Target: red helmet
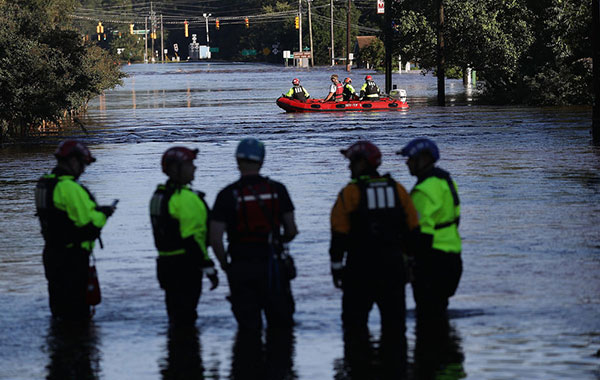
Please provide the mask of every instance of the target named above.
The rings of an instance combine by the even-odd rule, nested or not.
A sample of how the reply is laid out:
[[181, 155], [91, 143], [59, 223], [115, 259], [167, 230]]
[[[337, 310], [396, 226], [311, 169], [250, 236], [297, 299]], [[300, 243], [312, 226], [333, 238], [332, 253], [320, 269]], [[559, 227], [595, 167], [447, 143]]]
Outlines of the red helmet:
[[64, 140], [58, 145], [57, 149], [54, 154], [57, 159], [63, 158], [67, 158], [74, 155], [79, 157], [88, 165], [96, 161], [96, 158], [92, 156], [88, 148], [82, 143], [76, 140]]
[[166, 173], [167, 168], [171, 163], [175, 163], [179, 165], [186, 161], [191, 161], [195, 159], [199, 150], [197, 149], [192, 150], [184, 147], [172, 147], [165, 151], [162, 157], [162, 170]]
[[344, 83], [350, 83], [352, 82], [351, 78], [348, 77], [344, 79]]
[[373, 79], [371, 75], [367, 75], [365, 78], [366, 81], [374, 80]]
[[371, 167], [376, 168], [381, 164], [381, 153], [377, 146], [368, 141], [359, 141], [351, 145], [348, 149], [343, 149], [339, 151], [347, 158], [353, 160], [360, 157], [364, 157]]
[[293, 86], [294, 85], [298, 85], [300, 84], [300, 80], [298, 78], [294, 78], [292, 81]]

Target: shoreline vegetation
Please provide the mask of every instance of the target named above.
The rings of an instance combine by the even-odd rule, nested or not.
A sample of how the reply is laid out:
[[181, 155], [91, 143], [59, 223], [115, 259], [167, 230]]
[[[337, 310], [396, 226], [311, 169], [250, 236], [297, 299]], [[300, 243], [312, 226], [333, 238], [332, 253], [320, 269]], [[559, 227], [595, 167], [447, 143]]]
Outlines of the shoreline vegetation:
[[[121, 84], [126, 74], [120, 69], [120, 64], [143, 62], [144, 42], [140, 36], [122, 31], [124, 23], [111, 24], [108, 9], [118, 5], [125, 17], [143, 16], [132, 0], [0, 0], [0, 144], [16, 139], [35, 135], [38, 130], [59, 129], [72, 124], [84, 128], [75, 117], [85, 112], [88, 102], [105, 91]], [[495, 0], [443, 0], [445, 22], [443, 27], [447, 77], [460, 78], [469, 68], [477, 72], [479, 103], [551, 106], [589, 105], [593, 103], [592, 80], [591, 9], [586, 3], [572, 0], [514, 0], [499, 3]], [[298, 32], [294, 27], [296, 0], [230, 0], [231, 6], [243, 13], [253, 9], [253, 20], [261, 21], [247, 25], [223, 22], [219, 31], [211, 24], [211, 47], [219, 47], [213, 58], [220, 61], [236, 61], [282, 63], [281, 50], [298, 50]], [[418, 63], [421, 73], [435, 72], [437, 61], [438, 0], [427, 0], [418, 2], [392, 2], [389, 12], [393, 21], [393, 57]], [[383, 18], [376, 14], [375, 8], [351, 3], [351, 40], [367, 32], [378, 37], [357, 53], [356, 64], [381, 71], [385, 54], [381, 33]], [[329, 0], [312, 0], [314, 21], [313, 28], [315, 65], [329, 65]], [[166, 30], [166, 46], [180, 45], [184, 57], [189, 40], [178, 25]], [[177, 0], [161, 0], [161, 7], [183, 20], [194, 16], [194, 12]], [[345, 55], [346, 28], [336, 26], [334, 36], [337, 56]], [[104, 20], [104, 38], [95, 40], [97, 19]], [[244, 51], [271, 52], [244, 57]], [[268, 21], [274, 13], [287, 15], [277, 20]], [[342, 5], [335, 12], [347, 12]], [[218, 14], [219, 7], [208, 10]], [[94, 13], [93, 21], [85, 12]]]

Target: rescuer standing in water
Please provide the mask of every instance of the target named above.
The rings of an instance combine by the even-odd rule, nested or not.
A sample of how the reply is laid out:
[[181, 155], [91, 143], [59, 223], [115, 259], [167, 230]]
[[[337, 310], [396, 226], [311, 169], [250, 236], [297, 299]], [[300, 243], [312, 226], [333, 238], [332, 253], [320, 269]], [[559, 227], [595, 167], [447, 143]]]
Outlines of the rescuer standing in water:
[[420, 232], [415, 257], [413, 293], [417, 309], [417, 318], [421, 320], [445, 316], [449, 298], [456, 292], [462, 272], [461, 247], [461, 240], [458, 230], [460, 215], [460, 204], [457, 186], [448, 172], [436, 167], [435, 163], [440, 157], [437, 145], [428, 138], [416, 138], [396, 153], [408, 157], [407, 164], [411, 175], [417, 176], [417, 182], [411, 192], [411, 197], [419, 214]]
[[[294, 207], [287, 190], [284, 185], [259, 174], [265, 155], [265, 144], [254, 138], [245, 138], [239, 143], [235, 154], [241, 178], [220, 191], [215, 202], [210, 226], [211, 244], [222, 268], [227, 272], [231, 294], [230, 298], [232, 309], [240, 330], [256, 332], [262, 328], [262, 314], [264, 310], [268, 328], [291, 328], [293, 324], [294, 302], [290, 286], [291, 274], [287, 272], [282, 264], [283, 245], [293, 239], [298, 233], [294, 218]], [[226, 230], [229, 244], [226, 251], [223, 242], [223, 236]]]
[[203, 198], [203, 193], [194, 191], [188, 186], [194, 178], [195, 167], [193, 163], [199, 150], [193, 150], [183, 147], [174, 147], [167, 150], [162, 156], [162, 170], [169, 178], [165, 185], [159, 185], [150, 201], [150, 213], [155, 243], [159, 255], [157, 259], [157, 274], [160, 285], [165, 291], [165, 299], [169, 320], [172, 325], [193, 325], [197, 318], [197, 306], [201, 295], [203, 274], [207, 275], [211, 283], [211, 291], [218, 286], [218, 276], [213, 262], [209, 257], [207, 251], [207, 234], [209, 209]]
[[331, 228], [332, 234], [330, 248], [331, 271], [335, 287], [342, 289], [342, 321], [346, 338], [351, 335], [365, 338], [368, 334], [368, 316], [375, 302], [380, 310], [382, 329], [382, 344], [399, 344], [404, 341], [405, 323], [405, 285], [406, 281], [404, 255], [409, 253], [413, 231], [418, 228], [418, 217], [410, 197], [404, 187], [395, 181], [388, 175], [381, 176], [377, 170], [381, 162], [381, 153], [375, 145], [367, 141], [359, 141], [340, 151], [350, 162], [351, 182], [341, 190], [331, 213]]
[[84, 144], [75, 140], [66, 140], [60, 143], [55, 153], [57, 164], [50, 174], [43, 175], [37, 183], [35, 195], [37, 213], [41, 226], [41, 231], [45, 241], [43, 260], [46, 277], [48, 281], [49, 303], [53, 318], [61, 320], [86, 320], [90, 318], [90, 307], [86, 299], [89, 269], [89, 258], [102, 229], [115, 210], [116, 206], [98, 206], [92, 194], [76, 180], [84, 173], [87, 166], [96, 161]]

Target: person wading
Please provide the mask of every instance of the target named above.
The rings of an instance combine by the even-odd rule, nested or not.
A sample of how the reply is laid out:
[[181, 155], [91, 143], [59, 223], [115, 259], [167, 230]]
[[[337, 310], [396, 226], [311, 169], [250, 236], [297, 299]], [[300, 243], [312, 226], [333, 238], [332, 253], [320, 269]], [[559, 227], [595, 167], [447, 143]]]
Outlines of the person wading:
[[169, 321], [172, 326], [189, 326], [194, 324], [197, 318], [197, 306], [201, 295], [203, 274], [207, 275], [211, 283], [211, 291], [218, 286], [218, 276], [213, 262], [209, 257], [207, 251], [207, 234], [209, 209], [203, 198], [203, 193], [194, 191], [188, 186], [194, 178], [195, 167], [193, 163], [199, 150], [193, 150], [183, 147], [174, 147], [167, 150], [162, 157], [162, 170], [168, 177], [167, 183], [158, 186], [150, 201], [150, 214], [155, 244], [158, 251], [157, 266], [157, 275], [160, 286], [165, 290], [165, 300]]
[[37, 184], [35, 192], [36, 209], [45, 243], [43, 254], [45, 274], [48, 282], [49, 302], [52, 315], [57, 320], [87, 320], [90, 316], [90, 306], [86, 301], [89, 267], [89, 259], [102, 228], [115, 210], [115, 206], [98, 206], [92, 194], [76, 180], [84, 173], [87, 166], [96, 161], [84, 144], [75, 140], [66, 140], [60, 143], [55, 153], [57, 164], [52, 172], [41, 177]]
[[462, 273], [461, 240], [458, 230], [460, 215], [460, 204], [457, 186], [448, 172], [436, 167], [435, 163], [440, 157], [438, 146], [431, 140], [426, 138], [418, 138], [411, 141], [396, 153], [408, 157], [407, 162], [410, 174], [417, 177], [417, 182], [411, 192], [411, 197], [419, 214], [420, 231], [417, 251], [415, 255], [415, 262], [413, 288], [413, 295], [416, 303], [418, 319], [445, 317], [449, 299], [456, 291]]
[[331, 237], [330, 250], [331, 270], [334, 286], [342, 290], [342, 321], [346, 339], [351, 338], [366, 340], [368, 335], [368, 317], [374, 303], [378, 305], [381, 317], [382, 331], [382, 343], [396, 345], [404, 341], [405, 323], [405, 290], [406, 275], [403, 255], [409, 253], [412, 239], [412, 232], [418, 228], [418, 217], [410, 197], [404, 187], [395, 181], [388, 175], [380, 175], [377, 170], [381, 162], [381, 154], [377, 146], [367, 141], [359, 141], [340, 151], [350, 162], [351, 182], [341, 190], [331, 212]]
[[[285, 186], [259, 174], [265, 155], [265, 149], [263, 143], [253, 138], [245, 138], [239, 144], [236, 151], [237, 164], [241, 175], [240, 179], [220, 191], [215, 202], [210, 228], [211, 244], [222, 268], [227, 272], [231, 294], [230, 299], [233, 313], [241, 330], [261, 331], [262, 325], [262, 312], [264, 311], [268, 327], [289, 328], [293, 326], [294, 301], [291, 292], [289, 276], [281, 264], [282, 245], [292, 240], [298, 233], [294, 218], [294, 207]], [[229, 244], [226, 251], [223, 242], [223, 235], [226, 230]]]

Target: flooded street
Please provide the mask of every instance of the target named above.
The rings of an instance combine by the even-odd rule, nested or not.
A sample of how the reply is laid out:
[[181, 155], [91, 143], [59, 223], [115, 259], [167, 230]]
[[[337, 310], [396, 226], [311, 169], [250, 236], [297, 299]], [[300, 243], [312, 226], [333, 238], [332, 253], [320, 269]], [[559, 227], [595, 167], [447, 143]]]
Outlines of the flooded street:
[[[441, 151], [439, 166], [451, 172], [459, 186], [462, 210], [460, 230], [463, 240], [463, 277], [450, 306], [450, 330], [441, 344], [417, 345], [412, 290], [407, 285], [407, 328], [409, 376], [418, 363], [453, 366], [470, 379], [600, 379], [600, 148], [590, 146], [591, 109], [474, 106], [460, 81], [447, 80], [448, 108], [435, 107], [436, 78], [414, 74], [394, 74], [394, 83], [407, 90], [410, 110], [399, 112], [287, 114], [275, 105], [275, 99], [290, 88], [292, 78], [298, 77], [314, 99], [326, 96], [332, 72], [344, 77], [342, 69], [319, 68], [309, 71], [254, 64], [186, 63], [127, 66], [125, 84], [92, 101], [81, 130], [49, 135], [28, 143], [0, 149], [0, 379], [90, 378], [107, 379], [240, 378], [233, 375], [249, 361], [236, 347], [237, 326], [227, 301], [228, 287], [224, 274], [220, 272], [221, 285], [211, 293], [206, 285], [198, 307], [198, 334], [179, 337], [169, 333], [165, 306], [155, 273], [155, 251], [147, 205], [157, 184], [166, 181], [159, 164], [163, 151], [176, 144], [200, 149], [193, 188], [204, 192], [211, 206], [219, 190], [239, 177], [233, 154], [240, 138], [254, 136], [265, 142], [267, 153], [262, 173], [286, 185], [295, 205], [299, 235], [290, 245], [300, 274], [293, 284], [296, 307], [294, 337], [264, 348], [274, 379], [357, 379], [346, 372], [341, 324], [341, 292], [333, 287], [329, 265], [329, 213], [339, 191], [350, 180], [346, 161], [338, 150], [361, 138], [377, 143], [383, 154], [382, 173], [389, 172], [409, 190], [415, 183], [402, 158], [393, 153], [414, 137], [427, 136], [436, 141]], [[97, 308], [92, 327], [81, 334], [58, 334], [51, 321], [41, 255], [43, 245], [33, 199], [36, 180], [54, 166], [53, 152], [59, 140], [67, 134], [84, 140], [98, 159], [80, 179], [103, 205], [119, 198], [118, 209], [103, 231], [104, 250], [95, 249], [103, 300]], [[378, 310], [371, 312], [370, 327], [375, 345], [380, 335]], [[366, 72], [358, 69], [351, 74], [358, 88]], [[431, 358], [415, 354], [419, 345]], [[373, 75], [383, 89], [384, 75]]]

